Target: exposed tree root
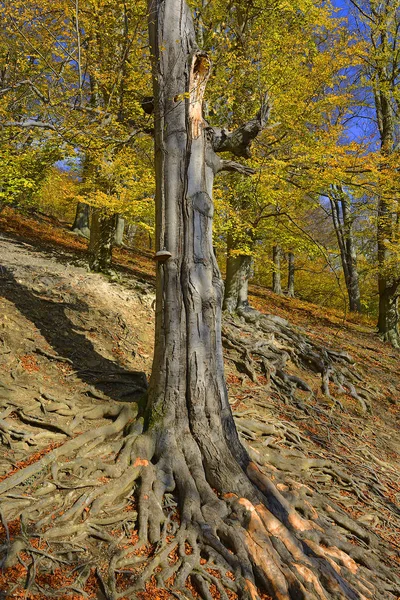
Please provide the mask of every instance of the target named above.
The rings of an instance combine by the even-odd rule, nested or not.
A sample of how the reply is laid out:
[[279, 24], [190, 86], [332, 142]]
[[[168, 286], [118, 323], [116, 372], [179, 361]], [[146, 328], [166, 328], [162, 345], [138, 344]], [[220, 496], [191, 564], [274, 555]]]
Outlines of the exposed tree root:
[[239, 370], [256, 383], [261, 374], [267, 378], [267, 386], [286, 402], [290, 399], [295, 399], [297, 389], [313, 394], [310, 384], [300, 376], [290, 373], [291, 365], [305, 374], [306, 378], [308, 373], [319, 374], [321, 378], [321, 392], [335, 404], [343, 408], [338, 396], [347, 393], [357, 401], [362, 411], [367, 413], [371, 408], [371, 401], [375, 396], [374, 391], [366, 388], [354, 365], [354, 361], [346, 352], [338, 351], [317, 344], [302, 330], [289, 324], [285, 319], [272, 315], [266, 315], [246, 306], [239, 313], [240, 320], [226, 316], [223, 329], [223, 344], [228, 351], [228, 358], [234, 362]]
[[[294, 464], [282, 456], [278, 467], [273, 469], [276, 486], [254, 461], [249, 462], [245, 470], [231, 456], [226, 464], [218, 464], [218, 458], [204, 464], [200, 450], [189, 431], [176, 438], [172, 431], [161, 439], [152, 430], [142, 433], [142, 421], [133, 422], [132, 408], [124, 406], [108, 413], [115, 420], [98, 429], [81, 434], [0, 483], [2, 521], [6, 534], [3, 545], [3, 569], [11, 569], [19, 561], [29, 566], [29, 592], [52, 596], [52, 590], [41, 587], [39, 573], [59, 567], [74, 566], [73, 577], [64, 592], [71, 595], [84, 595], [86, 582], [95, 565], [98, 583], [109, 600], [132, 598], [151, 581], [171, 592], [171, 597], [192, 598], [197, 594], [205, 600], [218, 597], [224, 600], [239, 598], [258, 600], [263, 592], [278, 600], [393, 599], [400, 594], [400, 585], [388, 563], [390, 554], [374, 534], [301, 482], [280, 483]], [[19, 535], [11, 540], [8, 524], [20, 518], [21, 528]], [[268, 456], [252, 453], [259, 464], [268, 463]]]

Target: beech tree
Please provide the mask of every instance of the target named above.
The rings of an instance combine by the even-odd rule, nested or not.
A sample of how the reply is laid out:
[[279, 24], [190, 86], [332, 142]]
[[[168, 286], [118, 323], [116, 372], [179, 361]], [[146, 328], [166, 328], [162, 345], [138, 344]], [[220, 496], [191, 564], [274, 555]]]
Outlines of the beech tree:
[[399, 228], [398, 207], [398, 185], [397, 181], [399, 141], [398, 136], [399, 112], [399, 88], [400, 58], [398, 50], [398, 42], [400, 23], [399, 0], [385, 0], [379, 3], [372, 0], [361, 1], [349, 0], [355, 19], [355, 29], [358, 35], [365, 43], [364, 59], [360, 78], [363, 89], [367, 91], [367, 119], [375, 121], [374, 142], [379, 139], [379, 145], [375, 178], [377, 202], [377, 243], [379, 308], [378, 321], [378, 331], [383, 340], [390, 342], [396, 347], [400, 346], [398, 300], [400, 293], [400, 265], [398, 245]]
[[288, 275], [287, 296], [290, 297], [295, 297], [295, 256], [293, 252], [289, 251], [287, 256], [288, 264]]
[[[146, 119], [140, 103], [141, 95], [149, 81], [149, 70], [142, 67], [148, 63], [147, 47], [146, 6], [145, 1], [114, 3], [102, 0], [83, 0], [72, 2], [42, 0], [38, 2], [17, 1], [4, 3], [0, 8], [4, 23], [0, 40], [0, 49], [6, 60], [0, 72], [0, 123], [3, 129], [15, 131], [41, 131], [56, 138], [65, 155], [78, 149], [83, 157], [83, 178], [86, 179], [86, 171], [93, 171], [92, 162], [98, 165], [104, 154], [109, 159], [110, 151], [116, 156], [124, 148], [134, 146], [136, 137], [146, 131]], [[83, 197], [78, 205], [72, 229], [85, 237], [91, 236], [89, 263], [94, 270], [109, 270], [118, 210], [110, 210], [109, 194], [104, 193], [100, 184], [96, 198], [107, 198], [104, 211], [97, 201], [92, 221], [95, 226], [89, 231], [89, 208]]]
[[[47, 570], [55, 558], [50, 554], [53, 540], [61, 568], [67, 567], [77, 551], [84, 561], [67, 573], [80, 572], [67, 590], [80, 595], [80, 582], [96, 563], [96, 578], [108, 600], [136, 597], [150, 585], [169, 590], [171, 595], [192, 600], [198, 594], [203, 600], [237, 598], [259, 600], [267, 594], [275, 600], [395, 600], [399, 587], [395, 576], [386, 565], [391, 553], [374, 534], [309, 485], [290, 477], [280, 478], [279, 471], [292, 472], [294, 464], [288, 454], [276, 457], [242, 444], [234, 423], [225, 384], [221, 332], [222, 281], [212, 248], [213, 184], [216, 174], [224, 170], [250, 175], [250, 168], [228, 157], [248, 158], [251, 143], [265, 126], [271, 110], [266, 96], [257, 115], [232, 131], [206, 123], [201, 109], [211, 68], [210, 58], [196, 43], [192, 14], [184, 0], [149, 0], [148, 8], [154, 99], [157, 264], [156, 335], [152, 377], [138, 409], [135, 403], [106, 401], [80, 410], [74, 421], [109, 418], [104, 424], [75, 435], [0, 481], [0, 494], [6, 497], [1, 513], [6, 533], [8, 521], [21, 516], [21, 534], [4, 544], [7, 551], [4, 568], [24, 559], [31, 526], [41, 542], [30, 549], [32, 557], [39, 553]], [[321, 376], [325, 395], [329, 395], [330, 376], [343, 391], [355, 379], [343, 365], [350, 357], [314, 343], [283, 320], [271, 315], [259, 321], [262, 338], [241, 340], [246, 357], [257, 350], [277, 379], [302, 385], [305, 392], [313, 391], [298, 377], [285, 374], [289, 343], [294, 342], [289, 356], [295, 365], [310, 364]], [[323, 459], [301, 457], [301, 470], [316, 467], [344, 480], [348, 477]], [[112, 374], [130, 376], [130, 391], [144, 389], [143, 374], [118, 370]], [[30, 593], [40, 565], [33, 560], [25, 586]], [[41, 490], [43, 470], [55, 483], [46, 499]], [[96, 557], [90, 557], [89, 536], [96, 542]], [[132, 509], [121, 517], [119, 501]], [[117, 539], [102, 527], [116, 528], [118, 523]], [[277, 330], [279, 346], [269, 349]], [[71, 489], [71, 475], [79, 482]], [[334, 371], [339, 358], [342, 372]], [[288, 393], [285, 385], [278, 397]], [[37, 581], [37, 589], [48, 591]]]
[[281, 260], [282, 250], [279, 244], [273, 246], [273, 274], [272, 281], [273, 279], [272, 288], [273, 292], [278, 295], [282, 295], [281, 274]]
[[332, 186], [329, 196], [329, 200], [331, 205], [331, 211], [334, 228], [338, 243], [346, 286], [349, 300], [350, 311], [357, 312], [361, 312], [361, 306], [358, 271], [357, 266], [357, 255], [354, 236], [353, 226], [354, 216], [351, 211], [351, 202], [348, 194], [339, 186]]
[[238, 312], [248, 306], [248, 285], [251, 274], [253, 262], [253, 257], [249, 254], [245, 254], [242, 252], [235, 254], [231, 253], [234, 248], [234, 242], [232, 234], [228, 234], [227, 241], [227, 251], [226, 270], [225, 291], [223, 305], [223, 309], [231, 313]]
[[[240, 442], [229, 405], [224, 378], [221, 337], [221, 309], [223, 288], [212, 245], [213, 202], [212, 187], [215, 174], [225, 168], [243, 171], [243, 165], [220, 159], [217, 153], [231, 151], [237, 156], [247, 156], [250, 143], [261, 130], [268, 115], [268, 102], [264, 103], [257, 117], [232, 132], [208, 125], [202, 114], [202, 102], [211, 67], [209, 56], [197, 47], [191, 11], [183, 0], [150, 0], [149, 5], [149, 26], [154, 88], [157, 233], [157, 303], [155, 352], [144, 423], [146, 430], [139, 447], [140, 453], [135, 465], [142, 468], [138, 514], [140, 540], [162, 543], [162, 528], [166, 518], [161, 508], [165, 492], [174, 492], [179, 499], [180, 525], [175, 538], [180, 544], [189, 543], [191, 552], [182, 555], [175, 570], [167, 563], [168, 545], [146, 569], [132, 590], [124, 590], [125, 596], [146, 581], [157, 566], [157, 581], [175, 574], [174, 587], [180, 589], [189, 573], [202, 598], [211, 599], [210, 585], [216, 581], [222, 597], [227, 598], [226, 587], [244, 598], [259, 599], [263, 589], [279, 600], [338, 598], [387, 598], [391, 588], [385, 579], [385, 569], [372, 560], [356, 562], [360, 550], [337, 535], [327, 519], [307, 509], [305, 500], [292, 490], [291, 502], [272, 485]], [[199, 559], [212, 556], [219, 570], [220, 577], [211, 579]], [[225, 575], [226, 568], [233, 571], [234, 580]], [[295, 510], [301, 506], [304, 517]]]

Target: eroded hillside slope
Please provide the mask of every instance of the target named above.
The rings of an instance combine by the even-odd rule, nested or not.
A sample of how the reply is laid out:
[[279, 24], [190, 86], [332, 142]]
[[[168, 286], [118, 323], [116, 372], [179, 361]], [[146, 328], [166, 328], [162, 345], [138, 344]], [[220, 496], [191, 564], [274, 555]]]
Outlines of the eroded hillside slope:
[[[55, 223], [19, 217], [10, 211], [0, 219], [3, 232], [0, 238], [0, 433], [3, 445], [0, 458], [1, 536], [5, 570], [0, 575], [0, 587], [4, 597], [40, 599], [56, 589], [66, 598], [96, 597], [101, 587], [101, 569], [92, 565], [91, 556], [110, 557], [110, 549], [119, 543], [135, 545], [135, 498], [130, 492], [117, 499], [109, 516], [91, 524], [81, 549], [81, 528], [71, 529], [70, 519], [78, 514], [71, 510], [90, 486], [93, 494], [117, 475], [111, 467], [107, 470], [96, 451], [101, 437], [116, 424], [112, 419], [126, 405], [128, 417], [121, 430], [133, 431], [132, 408], [143, 395], [151, 368], [154, 319], [153, 266], [149, 257], [123, 249], [116, 252], [118, 277], [112, 279], [86, 271], [84, 259], [85, 242]], [[340, 513], [332, 508], [335, 528], [346, 530], [352, 544], [367, 547], [370, 535], [377, 535], [387, 550], [382, 557], [391, 573], [399, 573], [400, 508], [400, 446], [399, 435], [400, 387], [399, 352], [381, 343], [366, 322], [343, 322], [338, 315], [295, 300], [280, 299], [260, 288], [253, 288], [252, 304], [269, 317], [252, 313], [224, 322], [225, 363], [230, 399], [241, 435], [270, 476], [288, 496], [302, 484], [322, 495], [327, 505], [340, 506]], [[68, 470], [68, 460], [61, 449], [73, 444], [86, 435], [79, 469]], [[139, 598], [153, 597], [156, 584], [152, 579]], [[44, 537], [32, 533], [31, 521], [42, 526]], [[53, 560], [54, 545], [62, 542], [64, 550]], [[109, 446], [118, 455], [118, 437]], [[80, 506], [83, 523], [87, 505]], [[46, 465], [44, 457], [56, 457]], [[346, 516], [357, 518], [359, 527]]]

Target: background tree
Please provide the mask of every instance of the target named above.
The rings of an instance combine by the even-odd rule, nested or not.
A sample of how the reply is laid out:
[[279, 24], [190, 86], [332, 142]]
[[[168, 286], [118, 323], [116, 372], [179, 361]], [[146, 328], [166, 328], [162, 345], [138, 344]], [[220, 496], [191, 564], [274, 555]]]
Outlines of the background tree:
[[[150, 80], [150, 70], [143, 67], [147, 60], [146, 27], [146, 11], [144, 2], [121, 2], [116, 4], [101, 0], [83, 0], [73, 3], [43, 1], [39, 3], [27, 2], [4, 3], [2, 10], [5, 26], [3, 30], [5, 52], [13, 53], [15, 67], [5, 69], [3, 89], [3, 111], [0, 116], [3, 127], [34, 131], [44, 129], [63, 142], [65, 154], [78, 149], [85, 158], [82, 165], [90, 170], [88, 160], [99, 163], [104, 152], [104, 164], [109, 161], [111, 151], [116, 155], [123, 147], [134, 145], [136, 136], [146, 129], [146, 116], [143, 112], [140, 101]], [[108, 207], [100, 216], [103, 223], [109, 218], [109, 227], [94, 227], [90, 256], [97, 250], [110, 262], [111, 250], [107, 232], [116, 222]], [[88, 235], [88, 210], [80, 201], [73, 229]], [[99, 268], [103, 261], [98, 256], [93, 263]], [[102, 211], [98, 203], [95, 210]], [[103, 194], [100, 188], [98, 198]], [[105, 238], [98, 237], [103, 232]]]
[[398, 325], [398, 301], [400, 280], [399, 271], [398, 232], [398, 190], [395, 164], [398, 154], [399, 92], [400, 59], [398, 49], [398, 38], [400, 22], [399, 0], [387, 0], [380, 2], [367, 0], [360, 2], [351, 0], [350, 5], [353, 10], [353, 15], [351, 25], [365, 44], [359, 80], [358, 92], [354, 101], [357, 118], [364, 118], [374, 125], [370, 132], [372, 153], [377, 149], [375, 180], [377, 204], [377, 247], [379, 303], [378, 330], [382, 338], [396, 346], [400, 344]]
[[351, 204], [349, 196], [341, 187], [333, 186], [330, 192], [329, 197], [331, 207], [333, 223], [338, 243], [349, 301], [350, 311], [357, 312], [361, 312], [361, 306], [358, 271], [357, 266], [357, 257], [355, 244], [353, 227], [354, 215], [351, 211]]

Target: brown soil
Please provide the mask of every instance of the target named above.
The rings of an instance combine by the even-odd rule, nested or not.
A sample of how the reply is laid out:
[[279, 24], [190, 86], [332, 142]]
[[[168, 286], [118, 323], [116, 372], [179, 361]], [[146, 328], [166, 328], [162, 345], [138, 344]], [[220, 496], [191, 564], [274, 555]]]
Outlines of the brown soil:
[[[0, 216], [0, 431], [4, 447], [0, 455], [0, 481], [44, 456], [48, 452], [84, 431], [100, 427], [108, 422], [104, 416], [96, 420], [96, 409], [103, 406], [137, 401], [143, 395], [151, 368], [154, 321], [154, 267], [149, 253], [124, 249], [115, 251], [116, 277], [112, 278], [88, 272], [85, 265], [86, 241], [69, 232], [63, 225], [51, 219], [22, 217], [7, 209]], [[341, 396], [342, 410], [330, 399], [322, 396], [320, 376], [298, 372], [293, 364], [291, 373], [305, 378], [314, 393], [298, 392], [294, 403], [271, 394], [265, 378], [260, 374], [256, 383], [238, 372], [233, 361], [225, 361], [231, 402], [243, 436], [257, 451], [261, 448], [273, 458], [281, 453], [292, 457], [296, 477], [324, 494], [371, 529], [393, 548], [393, 570], [399, 566], [397, 552], [400, 548], [400, 446], [399, 429], [400, 389], [399, 352], [380, 342], [367, 319], [351, 317], [344, 321], [341, 315], [298, 300], [278, 298], [265, 289], [253, 286], [251, 303], [261, 311], [278, 315], [305, 329], [311, 339], [349, 352], [356, 361], [361, 384], [375, 391], [371, 414], [362, 414], [359, 404], [349, 395]], [[41, 595], [24, 593], [27, 571], [19, 562], [7, 575], [0, 573], [0, 597], [40, 599]], [[327, 459], [334, 468], [301, 469], [302, 457]], [[253, 435], [246, 431], [245, 420], [271, 425], [273, 433]], [[19, 534], [19, 522], [0, 525], [0, 543]], [[139, 593], [142, 600], [172, 597], [149, 582], [147, 592]], [[49, 574], [52, 587], [62, 588], [69, 583], [69, 572]], [[25, 502], [24, 496], [35, 491], [35, 478], [27, 483], [25, 492], [14, 494], [16, 506]], [[99, 593], [92, 573], [87, 580], [86, 591], [91, 598]], [[64, 597], [78, 600], [79, 596], [68, 592]]]

